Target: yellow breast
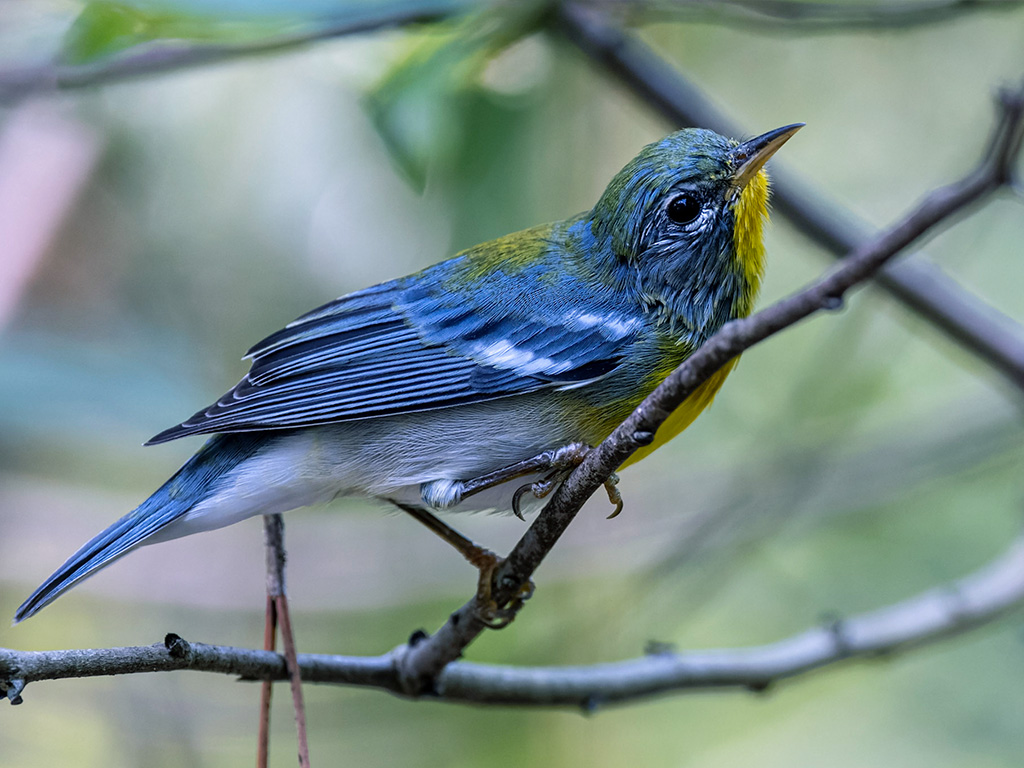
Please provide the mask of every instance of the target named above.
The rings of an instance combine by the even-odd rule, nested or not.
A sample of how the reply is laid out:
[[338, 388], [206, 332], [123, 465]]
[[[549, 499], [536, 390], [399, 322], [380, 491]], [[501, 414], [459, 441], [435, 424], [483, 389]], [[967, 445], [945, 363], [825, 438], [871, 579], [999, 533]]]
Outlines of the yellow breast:
[[[734, 317], [747, 316], [752, 310], [765, 267], [763, 232], [768, 213], [769, 183], [767, 175], [762, 169], [745, 187], [735, 205], [735, 222], [733, 236], [736, 258], [744, 279], [745, 288], [733, 310]], [[739, 359], [735, 358], [713, 375], [687, 398], [670, 416], [659, 429], [653, 442], [639, 450], [623, 464], [623, 468], [641, 460], [674, 438], [691, 424], [710, 404]]]
[[739, 359], [735, 358], [714, 374], [697, 389], [675, 410], [657, 431], [655, 439], [651, 444], [640, 449], [622, 465], [622, 468], [639, 461], [675, 437], [692, 423], [703, 410], [709, 406], [720, 388]]

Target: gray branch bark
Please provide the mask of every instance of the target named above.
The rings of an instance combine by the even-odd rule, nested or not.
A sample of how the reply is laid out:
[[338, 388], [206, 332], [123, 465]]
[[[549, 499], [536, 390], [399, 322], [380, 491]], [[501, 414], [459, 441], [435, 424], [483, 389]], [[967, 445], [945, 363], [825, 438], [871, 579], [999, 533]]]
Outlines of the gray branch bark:
[[[813, 284], [749, 317], [728, 323], [670, 375], [602, 444], [592, 451], [561, 486], [497, 571], [497, 602], [508, 602], [530, 577], [586, 501], [633, 452], [652, 441], [657, 429], [683, 400], [726, 363], [746, 349], [818, 311], [839, 309], [847, 292], [876, 274], [888, 261], [940, 223], [1011, 182], [1012, 166], [1020, 152], [1024, 128], [1024, 83], [1017, 90], [1000, 93], [1000, 117], [981, 164], [960, 181], [932, 192], [897, 224], [857, 248]], [[475, 597], [454, 613], [435, 635], [409, 648], [402, 663], [408, 692], [428, 690], [443, 668], [456, 659], [484, 628], [478, 617], [480, 608]]]
[[[876, 611], [857, 615], [767, 645], [743, 648], [682, 652], [662, 650], [644, 657], [621, 662], [578, 667], [544, 667], [524, 668], [457, 662], [448, 665], [436, 679], [431, 696], [444, 701], [487, 704], [579, 707], [591, 712], [598, 707], [677, 691], [735, 687], [760, 692], [776, 682], [847, 660], [878, 658], [960, 633], [993, 620], [1024, 601], [1024, 535], [1000, 557], [969, 576]], [[19, 704], [26, 684], [33, 681], [166, 671], [187, 670], [233, 675], [245, 680], [287, 680], [285, 658], [274, 652], [190, 643], [171, 633], [160, 644], [138, 647], [37, 652], [0, 649], [0, 694]], [[402, 648], [377, 658], [298, 654], [298, 662], [303, 682], [354, 685], [407, 694], [401, 675]]]
[[639, 0], [599, 0], [594, 4], [633, 15], [639, 9], [647, 15], [656, 14], [670, 20], [697, 21], [745, 28], [757, 32], [806, 34], [876, 32], [881, 30], [900, 31], [949, 22], [969, 14], [1012, 12], [1022, 8], [1021, 0], [923, 0], [918, 2], [870, 3], [816, 2], [804, 0]]

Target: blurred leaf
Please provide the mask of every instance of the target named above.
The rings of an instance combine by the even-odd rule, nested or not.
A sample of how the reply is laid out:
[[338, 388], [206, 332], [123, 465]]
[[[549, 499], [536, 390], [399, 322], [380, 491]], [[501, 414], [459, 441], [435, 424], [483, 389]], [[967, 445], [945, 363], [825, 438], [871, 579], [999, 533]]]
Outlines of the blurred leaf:
[[86, 63], [128, 48], [147, 38], [144, 33], [150, 26], [148, 16], [139, 10], [108, 3], [92, 3], [87, 5], [71, 26], [65, 38], [61, 57], [66, 63], [75, 64]]
[[376, 128], [400, 170], [415, 189], [422, 191], [431, 158], [448, 157], [460, 142], [466, 93], [479, 87], [479, 76], [488, 62], [508, 46], [539, 28], [543, 20], [544, 5], [534, 2], [527, 2], [514, 7], [502, 6], [473, 15], [460, 23], [437, 26], [414, 37], [405, 56], [366, 97], [365, 105]]
[[453, 140], [458, 122], [452, 113], [456, 102], [456, 90], [453, 86], [453, 71], [466, 58], [465, 40], [455, 32], [429, 31], [420, 36], [406, 56], [367, 97], [366, 105], [372, 120], [397, 166], [414, 188], [421, 192], [425, 182], [426, 166], [433, 151], [440, 151], [443, 139]]
[[154, 424], [173, 421], [208, 394], [197, 381], [189, 377], [181, 363], [189, 354], [171, 337], [137, 328], [134, 336], [86, 343], [80, 340], [71, 343], [66, 339], [46, 333], [8, 332], [0, 347], [0, 402], [5, 406], [0, 412], [0, 449], [5, 443], [22, 444], [44, 435], [57, 435], [78, 440], [118, 430], [132, 431], [154, 429]]
[[163, 40], [177, 40], [228, 43], [233, 43], [260, 38], [293, 25], [281, 19], [243, 20], [238, 18], [226, 19], [195, 15], [178, 11], [139, 7], [126, 3], [100, 1], [88, 3], [73, 23], [65, 36], [60, 57], [63, 63], [74, 65], [88, 64], [123, 52], [138, 45]]

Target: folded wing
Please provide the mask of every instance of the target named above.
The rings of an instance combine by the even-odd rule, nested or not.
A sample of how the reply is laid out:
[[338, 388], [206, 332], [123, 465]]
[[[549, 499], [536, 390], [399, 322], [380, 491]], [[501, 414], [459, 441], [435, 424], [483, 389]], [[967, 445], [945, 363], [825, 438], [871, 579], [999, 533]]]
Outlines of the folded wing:
[[611, 310], [585, 311], [562, 303], [546, 307], [542, 302], [502, 301], [500, 292], [481, 293], [479, 300], [454, 297], [429, 281], [402, 279], [350, 294], [311, 312], [255, 345], [248, 354], [253, 366], [243, 380], [211, 406], [149, 440], [152, 445], [187, 435], [295, 428], [464, 405], [551, 388], [580, 386], [607, 375], [620, 364], [625, 347], [634, 340], [640, 320]]

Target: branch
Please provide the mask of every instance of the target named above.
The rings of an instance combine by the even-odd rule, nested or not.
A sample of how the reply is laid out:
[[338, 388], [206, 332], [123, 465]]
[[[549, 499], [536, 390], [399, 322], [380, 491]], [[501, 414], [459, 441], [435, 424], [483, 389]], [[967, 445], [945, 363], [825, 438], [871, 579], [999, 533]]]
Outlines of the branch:
[[[882, 269], [874, 279], [887, 291], [997, 371], [1018, 388], [1024, 389], [1024, 328], [960, 286], [937, 267], [919, 258], [908, 258]], [[739, 136], [745, 133], [724, 116], [698, 89], [636, 37], [608, 23], [597, 14], [576, 4], [563, 5], [559, 19], [565, 35], [589, 56], [604, 65], [642, 99], [674, 125], [701, 125], [727, 135]], [[824, 193], [777, 166], [773, 170], [773, 206], [801, 232], [838, 257], [857, 249], [871, 235], [871, 228], [855, 219], [839, 205], [828, 202]]]
[[[1010, 182], [1011, 166], [1020, 150], [1024, 121], [1024, 84], [1019, 91], [1001, 93], [1001, 117], [985, 156], [977, 168], [957, 183], [934, 191], [899, 223], [858, 248], [810, 286], [745, 319], [731, 321], [709, 339], [644, 400], [633, 413], [602, 444], [588, 454], [579, 467], [564, 482], [497, 571], [495, 598], [500, 605], [512, 599], [521, 585], [525, 584], [589, 497], [639, 448], [651, 442], [657, 429], [680, 404], [718, 369], [752, 345], [820, 310], [840, 308], [846, 292], [874, 275], [886, 262], [938, 224]], [[401, 663], [409, 694], [427, 690], [447, 664], [455, 660], [484, 628], [478, 617], [481, 607], [475, 598], [457, 610], [435, 635], [409, 647]]]
[[[992, 621], [1024, 601], [1024, 539], [1022, 535], [997, 559], [967, 577], [887, 607], [814, 628], [772, 644], [754, 647], [678, 653], [662, 651], [630, 661], [581, 667], [545, 667], [523, 668], [456, 662], [445, 668], [436, 681], [435, 696], [443, 701], [511, 705], [582, 707], [588, 711], [605, 704], [621, 703], [672, 691], [737, 687], [760, 692], [781, 679], [797, 676], [847, 660], [885, 656], [956, 634]], [[191, 670], [239, 676], [246, 680], [286, 680], [288, 675], [284, 658], [274, 652], [190, 643], [170, 633], [163, 643], [151, 646], [87, 650], [29, 652], [0, 649], [0, 693], [17, 705], [26, 684], [33, 681], [162, 671]], [[299, 654], [298, 665], [304, 682], [368, 686], [399, 693], [405, 692], [396, 663], [400, 655], [395, 652], [374, 658]]]
[[677, 21], [685, 15], [686, 20], [736, 26], [759, 32], [838, 33], [903, 30], [947, 22], [969, 14], [1016, 11], [1024, 7], [1022, 0], [926, 0], [922, 2], [864, 3], [817, 2], [798, 0], [642, 0], [638, 4], [631, 0], [606, 0], [600, 4], [612, 9], [619, 7], [630, 15], [637, 14], [637, 4], [641, 13], [655, 13]]
[[52, 64], [19, 70], [0, 71], [0, 103], [15, 100], [36, 93], [104, 84], [146, 75], [177, 70], [250, 56], [277, 52], [335, 38], [393, 27], [430, 23], [442, 20], [470, 7], [469, 0], [398, 0], [392, 4], [355, 9], [342, 15], [289, 32], [258, 40], [231, 44], [201, 44], [173, 41], [162, 41], [144, 45], [120, 55], [93, 64], [77, 65]]
[[[297, 731], [298, 761], [300, 768], [308, 768], [310, 764], [305, 708], [295, 642], [291, 622], [285, 579], [286, 553], [284, 543], [284, 517], [279, 513], [264, 516], [264, 537], [266, 560], [267, 603], [264, 640], [265, 650], [273, 650], [276, 626], [279, 622], [286, 665], [293, 701], [293, 707]], [[261, 694], [257, 757], [257, 767], [267, 768], [269, 756], [269, 724], [272, 689], [268, 681], [264, 681]]]
[[670, 691], [741, 687], [760, 692], [779, 680], [811, 672], [821, 667], [856, 658], [877, 658], [957, 634], [991, 621], [1024, 602], [1024, 535], [996, 560], [967, 577], [881, 609], [834, 622], [830, 626], [814, 628], [772, 644], [745, 648], [678, 653], [659, 651], [641, 659], [583, 667], [543, 668], [514, 668], [457, 662], [444, 669], [436, 689], [444, 699], [468, 700], [481, 703], [579, 706], [589, 710], [606, 703], [623, 702]]
[[[421, 0], [417, 2], [397, 2], [387, 6], [355, 9], [344, 15], [304, 29], [259, 40], [232, 44], [199, 44], [164, 41], [155, 43], [92, 65], [48, 65], [0, 71], [0, 104], [35, 93], [97, 85], [146, 75], [285, 50], [343, 36], [394, 27], [437, 22], [472, 7], [471, 0]], [[593, 5], [620, 6], [631, 14], [639, 9], [677, 15], [682, 13], [722, 24], [734, 24], [762, 31], [782, 28], [822, 32], [904, 28], [943, 22], [968, 13], [1013, 11], [1023, 6], [1022, 0], [930, 0], [926, 2], [864, 5], [776, 0], [651, 0], [635, 4], [634, 0], [596, 0]]]

